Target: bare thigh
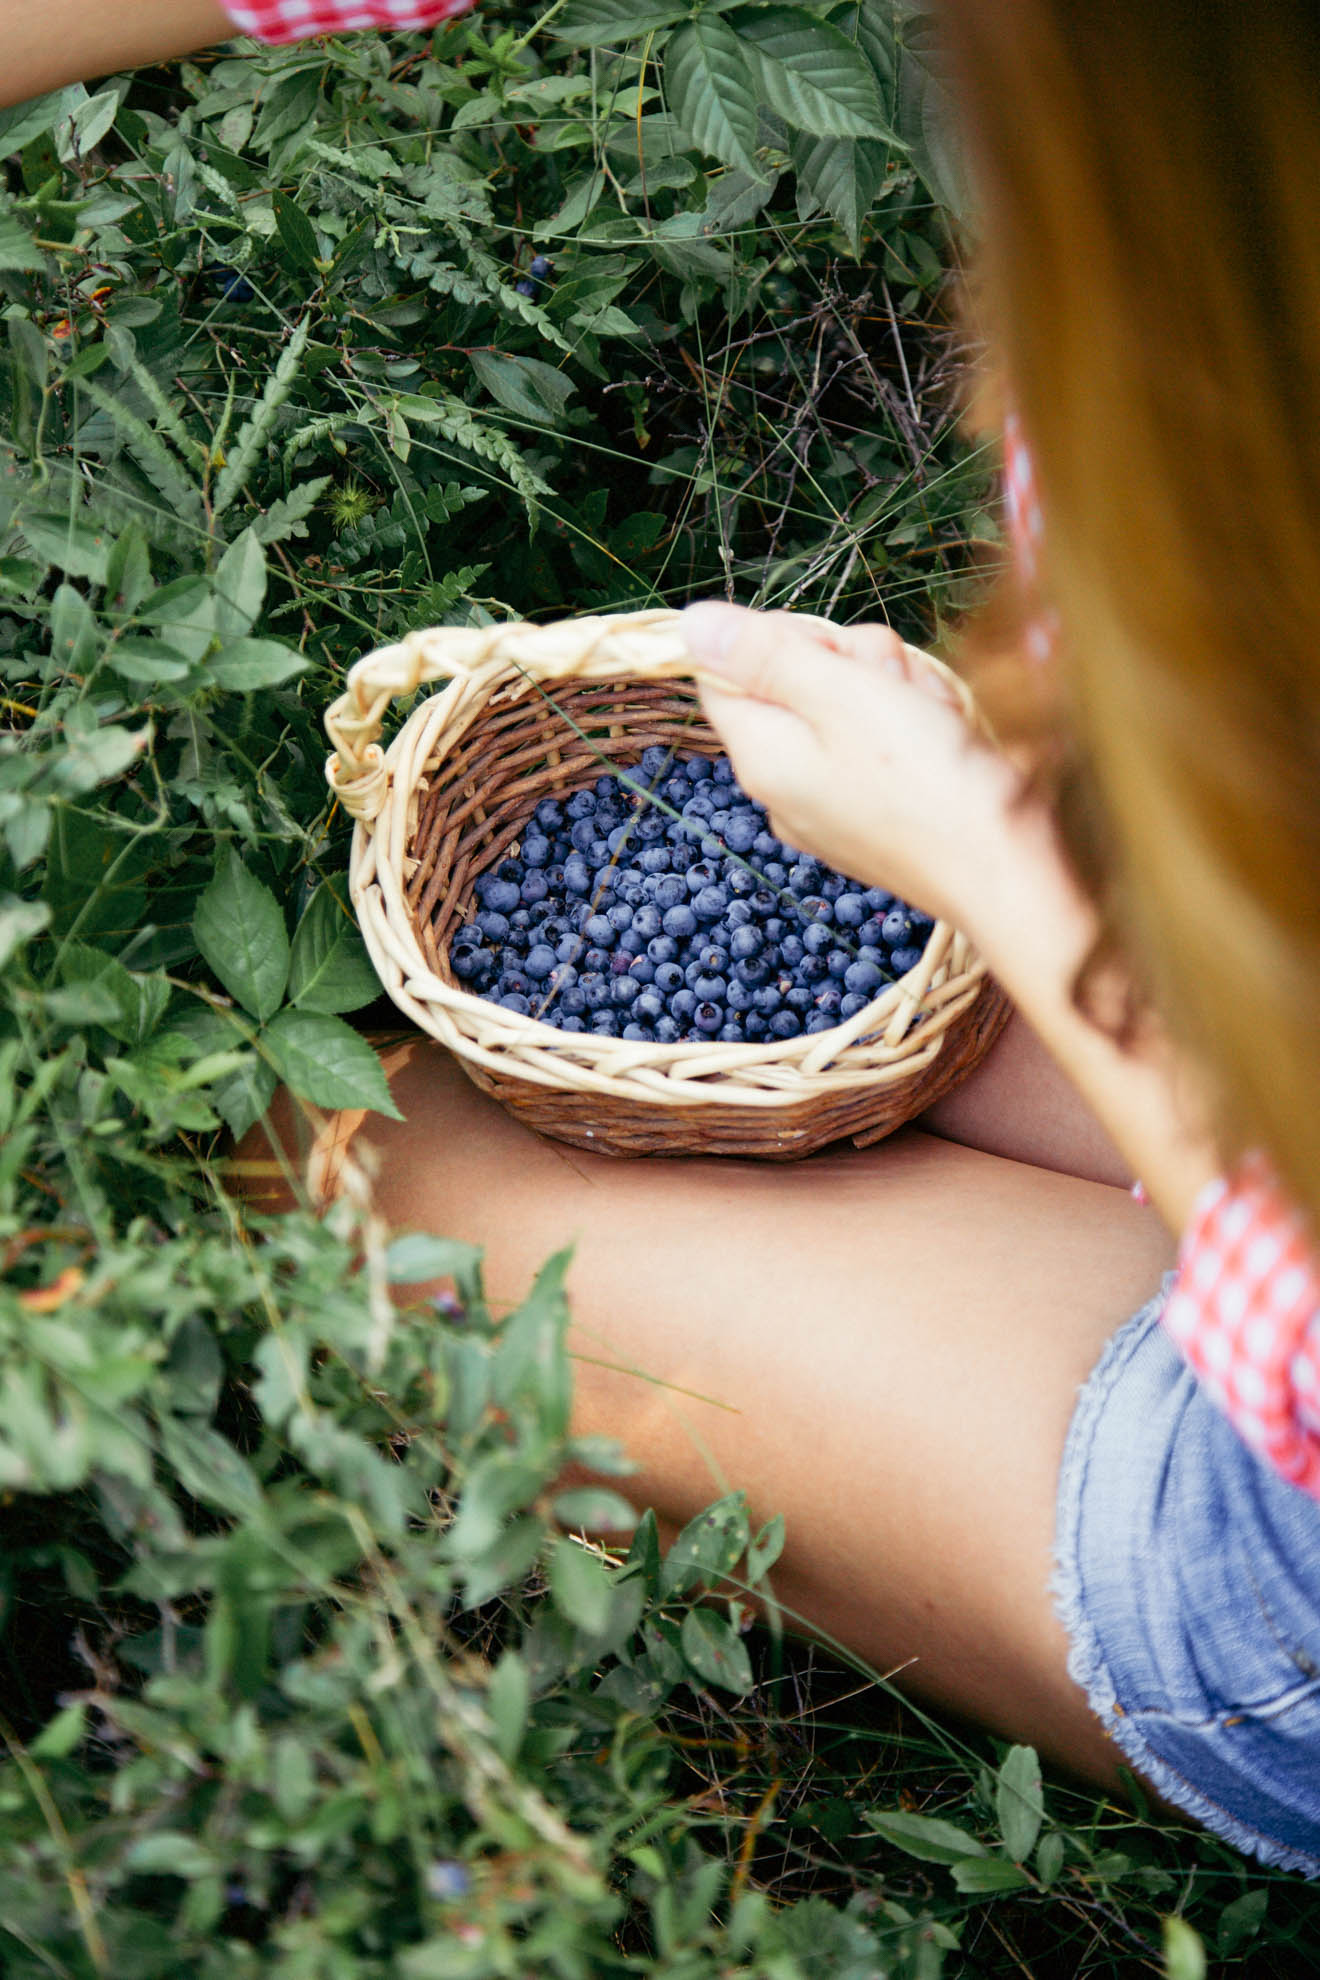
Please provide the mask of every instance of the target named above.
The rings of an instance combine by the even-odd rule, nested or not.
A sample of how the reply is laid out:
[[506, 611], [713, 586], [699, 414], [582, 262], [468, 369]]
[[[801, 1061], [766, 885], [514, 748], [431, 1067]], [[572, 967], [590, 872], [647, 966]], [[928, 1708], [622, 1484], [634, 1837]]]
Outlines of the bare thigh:
[[[775, 1594], [809, 1629], [831, 1635], [881, 1671], [902, 1666], [904, 1685], [1111, 1784], [1118, 1758], [1065, 1669], [1067, 1643], [1048, 1594], [1057, 1470], [1075, 1395], [1108, 1337], [1155, 1289], [1173, 1248], [1158, 1222], [1121, 1191], [907, 1130], [870, 1150], [829, 1153], [786, 1167], [727, 1160], [611, 1161], [536, 1137], [479, 1094], [441, 1048], [420, 1040], [388, 1057], [402, 1124], [358, 1116], [343, 1123], [378, 1153], [377, 1202], [393, 1227], [429, 1229], [484, 1245], [491, 1295], [516, 1302], [545, 1258], [570, 1240], [576, 1430], [618, 1435], [640, 1466], [629, 1496], [679, 1522], [725, 1488], [745, 1487], [756, 1520], [783, 1511], [789, 1533]], [[287, 1102], [274, 1116], [291, 1140]]]

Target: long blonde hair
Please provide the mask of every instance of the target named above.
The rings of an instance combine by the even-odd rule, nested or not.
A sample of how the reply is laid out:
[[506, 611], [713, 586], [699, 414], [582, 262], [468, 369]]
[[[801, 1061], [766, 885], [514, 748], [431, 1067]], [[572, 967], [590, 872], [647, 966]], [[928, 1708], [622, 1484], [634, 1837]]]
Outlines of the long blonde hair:
[[1075, 748], [1064, 751], [1069, 836], [1097, 873], [1103, 861], [1132, 948], [1164, 1014], [1217, 1080], [1227, 1155], [1262, 1142], [1320, 1229], [1320, 33], [1312, 0], [1279, 0], [1248, 10], [1224, 0], [946, 0], [946, 30], [955, 58], [984, 219], [982, 289], [991, 328], [1031, 447], [1043, 501], [1045, 587], [1062, 620], [1061, 689]]

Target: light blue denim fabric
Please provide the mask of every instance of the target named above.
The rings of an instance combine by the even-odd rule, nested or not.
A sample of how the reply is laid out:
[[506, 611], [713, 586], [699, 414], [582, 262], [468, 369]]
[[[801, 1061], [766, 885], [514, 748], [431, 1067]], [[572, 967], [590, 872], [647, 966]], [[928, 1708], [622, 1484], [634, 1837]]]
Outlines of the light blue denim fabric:
[[1157, 1322], [1174, 1278], [1168, 1274], [1159, 1293], [1116, 1334], [1079, 1396], [1060, 1470], [1054, 1596], [1073, 1645], [1068, 1666], [1126, 1759], [1163, 1797], [1244, 1852], [1266, 1863], [1320, 1878], [1320, 1502], [1291, 1485], [1252, 1452], [1205, 1393]]

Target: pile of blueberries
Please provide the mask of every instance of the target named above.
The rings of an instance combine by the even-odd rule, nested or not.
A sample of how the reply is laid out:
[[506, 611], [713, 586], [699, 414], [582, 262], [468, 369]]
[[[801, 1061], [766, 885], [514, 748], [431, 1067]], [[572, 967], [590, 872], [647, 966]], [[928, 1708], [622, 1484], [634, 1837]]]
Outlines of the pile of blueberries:
[[475, 882], [476, 912], [454, 934], [449, 959], [455, 977], [478, 995], [564, 1031], [667, 1044], [699, 1039], [742, 1043], [781, 1039], [825, 1030], [855, 1014], [920, 960], [933, 920], [882, 889], [865, 889], [782, 843], [769, 829], [766, 812], [740, 791], [727, 757], [677, 756], [653, 745], [627, 783], [610, 774], [564, 800], [544, 799], [528, 822], [518, 852]]

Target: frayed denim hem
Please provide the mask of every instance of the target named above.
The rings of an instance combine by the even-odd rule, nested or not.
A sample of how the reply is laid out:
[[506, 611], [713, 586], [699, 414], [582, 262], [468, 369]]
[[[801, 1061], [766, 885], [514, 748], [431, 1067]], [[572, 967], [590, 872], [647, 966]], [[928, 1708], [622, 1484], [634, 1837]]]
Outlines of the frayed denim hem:
[[1094, 1430], [1101, 1411], [1131, 1358], [1158, 1320], [1177, 1274], [1168, 1272], [1159, 1291], [1108, 1342], [1096, 1366], [1079, 1392], [1061, 1463], [1057, 1503], [1055, 1561], [1049, 1589], [1071, 1645], [1066, 1667], [1114, 1744], [1155, 1792], [1217, 1837], [1266, 1866], [1320, 1880], [1320, 1857], [1260, 1833], [1210, 1798], [1152, 1749], [1141, 1728], [1141, 1714], [1129, 1714], [1120, 1702], [1106, 1657], [1086, 1610], [1078, 1558], [1079, 1527]]

